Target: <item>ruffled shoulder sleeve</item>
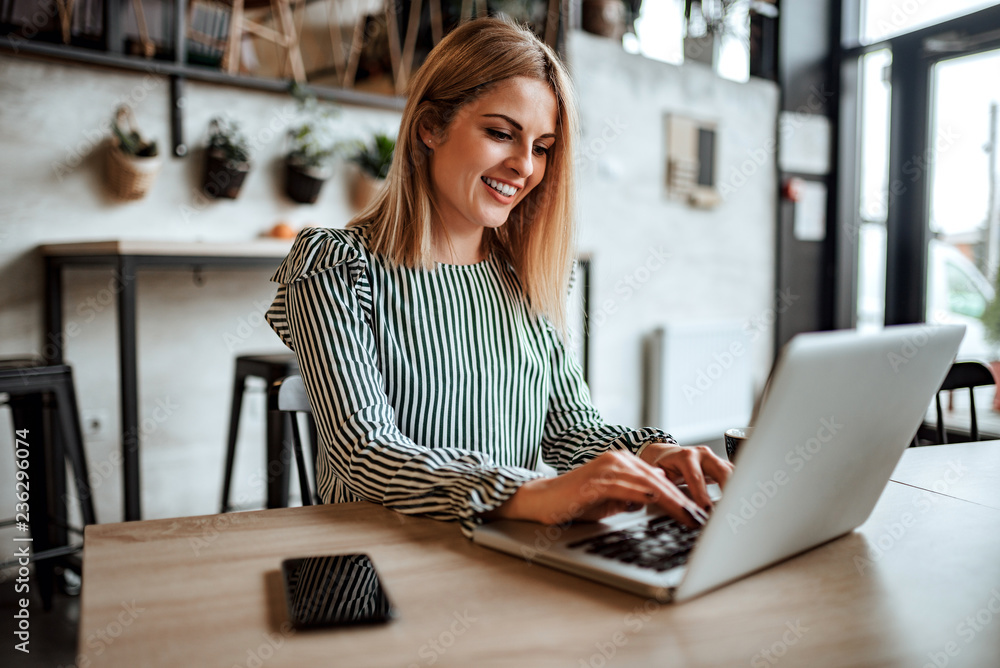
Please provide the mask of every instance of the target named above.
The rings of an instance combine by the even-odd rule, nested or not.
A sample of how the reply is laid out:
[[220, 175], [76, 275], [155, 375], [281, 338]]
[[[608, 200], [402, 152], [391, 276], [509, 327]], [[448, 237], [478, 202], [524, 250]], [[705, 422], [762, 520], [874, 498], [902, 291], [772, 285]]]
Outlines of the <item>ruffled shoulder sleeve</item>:
[[368, 255], [362, 239], [362, 231], [357, 228], [345, 229], [309, 228], [300, 231], [289, 252], [270, 280], [279, 284], [276, 296], [265, 316], [268, 322], [287, 347], [295, 350], [287, 322], [286, 299], [289, 285], [305, 280], [317, 274], [337, 269], [341, 270], [347, 286], [353, 291], [366, 314], [370, 314], [372, 301], [370, 282], [368, 276]]

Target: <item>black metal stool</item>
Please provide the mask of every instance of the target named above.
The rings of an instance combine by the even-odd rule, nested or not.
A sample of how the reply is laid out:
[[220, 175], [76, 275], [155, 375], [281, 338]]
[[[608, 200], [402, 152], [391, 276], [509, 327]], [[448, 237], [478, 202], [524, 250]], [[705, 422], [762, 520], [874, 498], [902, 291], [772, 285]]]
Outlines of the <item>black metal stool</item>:
[[[235, 373], [221, 507], [220, 512], [225, 513], [231, 509], [229, 502], [240, 416], [246, 379], [252, 377], [264, 379], [267, 388], [281, 378], [298, 373], [298, 366], [294, 353], [281, 354], [258, 354], [237, 356]], [[289, 464], [291, 453], [286, 436], [291, 434], [290, 416], [268, 409], [266, 421], [267, 483], [267, 508], [287, 507], [289, 494]]]
[[[30, 530], [30, 543], [27, 535], [15, 537], [15, 551], [29, 545], [44, 609], [51, 609], [55, 581], [54, 568], [60, 562], [81, 574], [79, 561], [66, 558], [80, 550], [83, 544], [69, 545], [68, 531], [82, 535], [82, 529], [69, 526], [67, 516], [66, 460], [71, 466], [84, 526], [96, 523], [71, 368], [67, 365], [46, 365], [41, 359], [0, 359], [0, 393], [5, 393], [12, 412], [17, 477], [14, 486], [19, 504], [23, 494], [28, 512], [22, 514], [17, 506], [15, 518], [2, 524]], [[19, 556], [4, 566], [24, 563]]]

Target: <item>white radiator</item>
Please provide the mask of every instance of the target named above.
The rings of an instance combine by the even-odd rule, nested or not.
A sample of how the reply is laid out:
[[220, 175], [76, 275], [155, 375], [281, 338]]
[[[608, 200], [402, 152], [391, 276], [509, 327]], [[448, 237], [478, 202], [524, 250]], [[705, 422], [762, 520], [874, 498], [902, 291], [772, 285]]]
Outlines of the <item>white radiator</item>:
[[753, 408], [753, 332], [747, 332], [742, 323], [735, 322], [671, 325], [655, 330], [645, 341], [644, 424], [669, 431], [683, 445], [722, 438], [726, 429], [748, 425]]

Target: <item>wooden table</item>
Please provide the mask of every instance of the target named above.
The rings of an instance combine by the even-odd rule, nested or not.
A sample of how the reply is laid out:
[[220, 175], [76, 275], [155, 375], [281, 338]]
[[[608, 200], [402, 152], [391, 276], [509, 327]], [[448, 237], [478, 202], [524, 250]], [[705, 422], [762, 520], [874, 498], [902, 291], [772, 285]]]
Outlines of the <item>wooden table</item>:
[[[950, 666], [1000, 666], [1000, 510], [900, 483], [890, 482], [870, 519], [858, 531], [775, 567], [688, 602], [670, 607], [484, 548], [462, 538], [455, 524], [404, 516], [367, 503], [331, 505], [88, 527], [86, 531], [78, 665], [107, 666], [465, 666], [824, 666], [923, 666], [936, 660]], [[296, 632], [287, 625], [278, 565], [286, 557], [357, 551], [370, 553], [400, 616], [386, 626]], [[941, 446], [907, 451], [897, 476], [923, 475], [937, 459], [961, 460], [971, 471], [991, 471], [993, 485], [999, 485], [1000, 441], [979, 447]]]
[[981, 441], [943, 446], [928, 446], [907, 449], [890, 479], [894, 481], [946, 495], [995, 509], [1000, 510], [1000, 457], [996, 455], [1000, 442], [994, 441]]
[[43, 245], [38, 248], [45, 261], [45, 341], [42, 355], [51, 363], [62, 363], [66, 338], [63, 325], [63, 281], [65, 269], [72, 267], [108, 266], [113, 269], [117, 305], [121, 416], [121, 444], [123, 460], [124, 516], [125, 521], [141, 519], [141, 499], [140, 488], [137, 335], [136, 331], [137, 303], [136, 277], [140, 268], [193, 268], [196, 272], [206, 268], [275, 268], [290, 249], [290, 241], [262, 240], [247, 242], [178, 242], [114, 240]]

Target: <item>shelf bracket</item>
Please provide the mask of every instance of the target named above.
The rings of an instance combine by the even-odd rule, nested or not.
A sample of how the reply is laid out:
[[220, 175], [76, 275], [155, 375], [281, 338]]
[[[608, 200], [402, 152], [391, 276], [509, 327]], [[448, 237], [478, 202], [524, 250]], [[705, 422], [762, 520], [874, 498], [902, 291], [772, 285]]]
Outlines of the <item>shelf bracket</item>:
[[184, 91], [184, 77], [176, 74], [170, 74], [170, 104], [171, 138], [173, 149], [173, 156], [178, 157], [185, 157], [188, 153], [188, 148], [184, 141], [183, 134], [183, 110], [185, 102]]

